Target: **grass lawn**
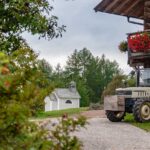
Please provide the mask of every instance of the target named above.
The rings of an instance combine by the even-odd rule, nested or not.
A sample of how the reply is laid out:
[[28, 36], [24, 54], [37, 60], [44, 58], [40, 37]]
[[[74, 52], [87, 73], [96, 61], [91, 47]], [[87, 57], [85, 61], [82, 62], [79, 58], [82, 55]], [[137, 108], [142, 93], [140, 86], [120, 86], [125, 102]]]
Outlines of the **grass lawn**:
[[76, 114], [78, 114], [84, 111], [88, 110], [88, 107], [82, 107], [80, 108], [74, 108], [70, 109], [58, 110], [46, 112], [38, 112], [36, 119], [41, 119], [51, 117], [51, 118], [54, 117], [60, 117], [65, 114], [71, 115]]
[[131, 114], [127, 114], [124, 120], [124, 121], [129, 123], [135, 126], [145, 130], [149, 132], [150, 132], [150, 122], [146, 123], [137, 123], [134, 119], [133, 115]]

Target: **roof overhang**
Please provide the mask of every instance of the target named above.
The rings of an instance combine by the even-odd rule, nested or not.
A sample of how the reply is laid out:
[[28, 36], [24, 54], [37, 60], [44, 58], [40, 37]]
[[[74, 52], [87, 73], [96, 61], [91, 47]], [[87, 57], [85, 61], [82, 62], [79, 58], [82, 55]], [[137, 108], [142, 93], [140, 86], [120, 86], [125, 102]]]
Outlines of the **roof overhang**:
[[144, 20], [144, 8], [145, 0], [103, 0], [94, 8], [96, 12], [98, 11], [107, 13], [119, 15], [129, 17], [131, 17]]

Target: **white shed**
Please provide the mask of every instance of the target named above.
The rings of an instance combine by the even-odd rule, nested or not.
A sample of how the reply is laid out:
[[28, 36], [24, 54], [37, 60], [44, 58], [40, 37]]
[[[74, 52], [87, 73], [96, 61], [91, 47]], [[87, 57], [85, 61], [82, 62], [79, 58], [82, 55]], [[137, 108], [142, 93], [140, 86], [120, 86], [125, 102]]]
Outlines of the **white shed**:
[[50, 95], [46, 97], [44, 101], [45, 101], [45, 111], [59, 110], [63, 109], [74, 108], [79, 108], [80, 106], [80, 96], [76, 88], [76, 83], [72, 81], [69, 86], [69, 88], [56, 88]]

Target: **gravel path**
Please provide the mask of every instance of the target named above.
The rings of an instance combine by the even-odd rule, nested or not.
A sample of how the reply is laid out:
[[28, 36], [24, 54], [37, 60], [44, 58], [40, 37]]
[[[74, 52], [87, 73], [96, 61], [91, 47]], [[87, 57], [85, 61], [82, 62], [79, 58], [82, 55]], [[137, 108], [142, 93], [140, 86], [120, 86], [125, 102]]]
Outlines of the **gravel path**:
[[138, 128], [128, 124], [122, 122], [118, 123], [114, 123], [110, 122], [105, 118], [91, 118], [93, 119], [89, 119], [89, 125], [86, 126], [86, 129], [82, 129], [78, 132], [74, 134], [83, 142], [83, 150], [150, 150], [150, 133], [144, 131]]

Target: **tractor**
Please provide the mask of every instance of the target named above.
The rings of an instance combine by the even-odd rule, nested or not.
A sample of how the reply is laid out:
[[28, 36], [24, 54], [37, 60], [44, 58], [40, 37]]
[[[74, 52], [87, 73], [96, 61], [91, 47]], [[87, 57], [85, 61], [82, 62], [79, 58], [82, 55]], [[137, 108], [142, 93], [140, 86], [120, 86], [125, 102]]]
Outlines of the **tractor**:
[[[108, 96], [107, 95], [104, 99], [104, 110], [106, 111], [106, 115], [109, 120], [113, 122], [118, 122], [124, 119], [125, 114], [128, 113], [133, 113], [134, 117], [137, 122], [150, 122], [150, 1], [148, 0], [112, 0], [102, 0], [95, 8], [96, 13], [98, 11], [113, 14], [124, 16], [126, 16], [129, 23], [132, 23], [145, 26], [144, 27], [144, 31], [140, 32], [131, 33], [127, 34], [127, 42], [128, 46], [127, 50], [128, 54], [128, 64], [135, 70], [136, 76], [136, 87], [132, 87], [120, 88], [116, 89], [116, 95]], [[135, 20], [135, 19], [139, 19], [143, 20], [144, 24], [139, 21]], [[135, 44], [133, 41], [136, 41]], [[132, 40], [133, 43], [131, 43]]]

